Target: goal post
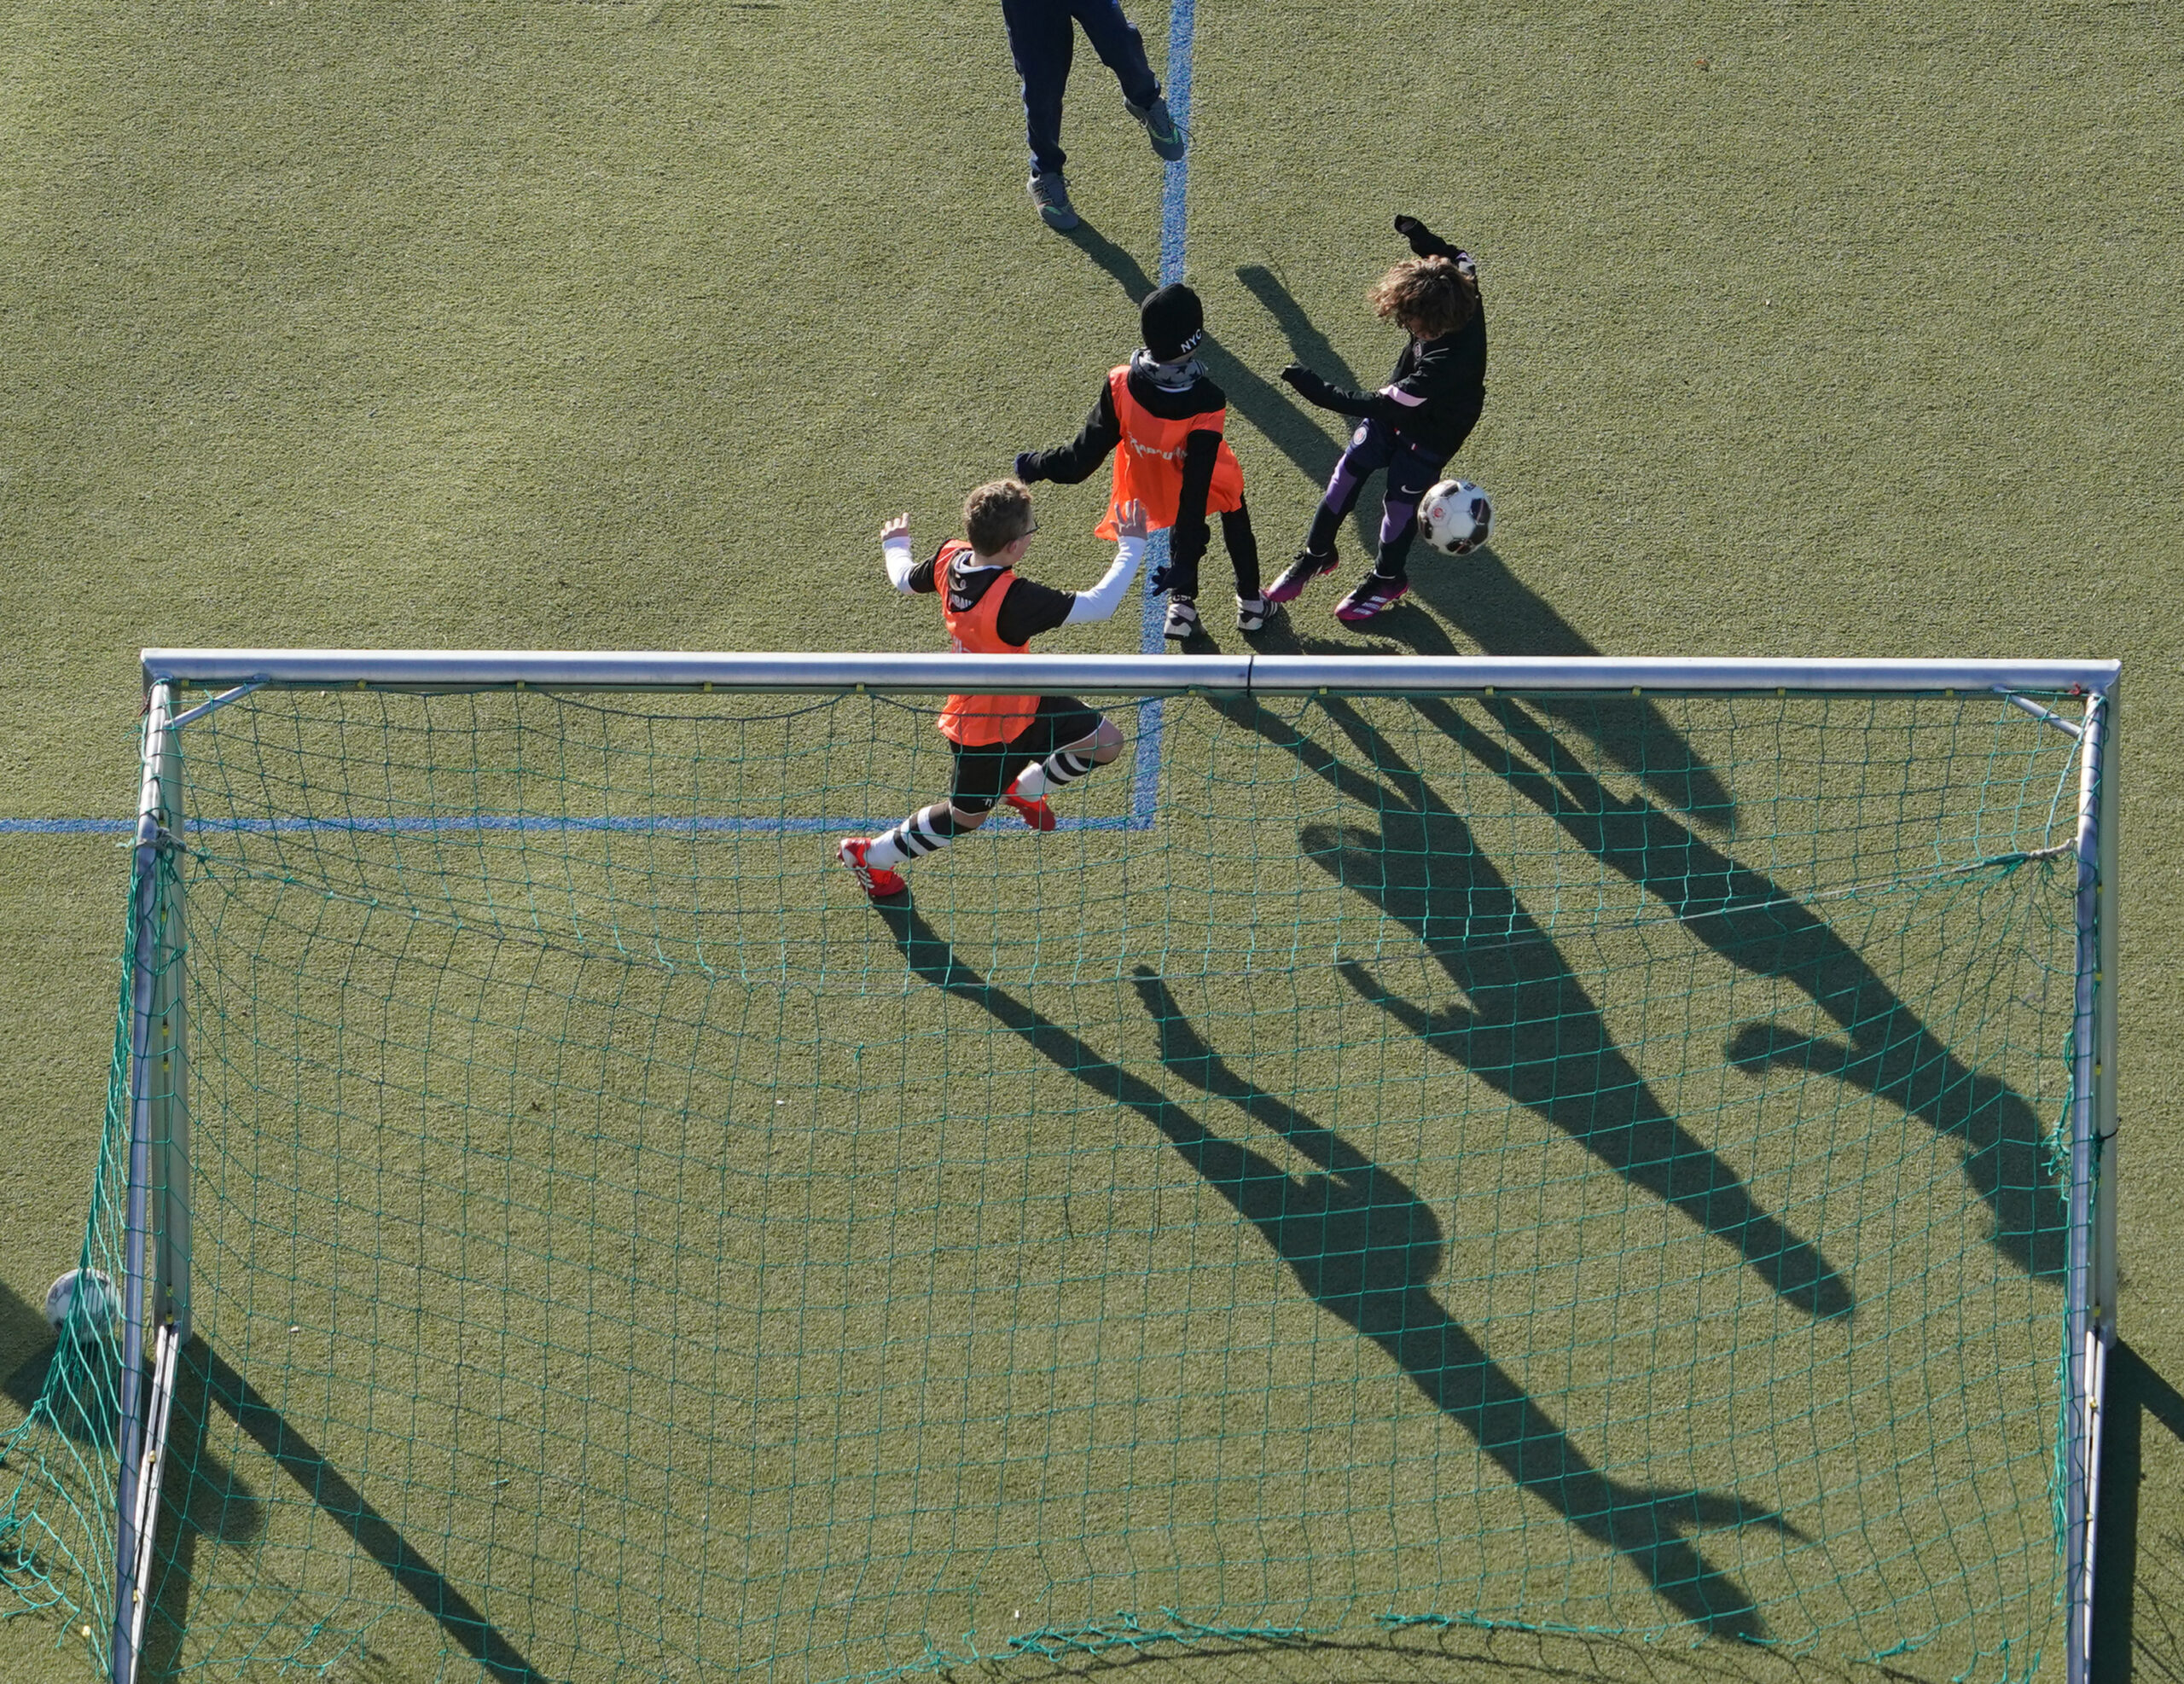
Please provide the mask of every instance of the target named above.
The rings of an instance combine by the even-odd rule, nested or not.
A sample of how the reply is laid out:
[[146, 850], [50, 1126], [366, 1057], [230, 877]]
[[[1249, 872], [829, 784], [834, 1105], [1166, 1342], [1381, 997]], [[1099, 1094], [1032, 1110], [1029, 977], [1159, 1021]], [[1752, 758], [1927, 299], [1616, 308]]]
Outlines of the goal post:
[[[971, 1661], [1466, 1625], [1758, 1642], [1856, 1661], [1925, 1651], [1984, 1676], [2028, 1677], [2051, 1637], [2074, 1684], [2089, 1675], [2100, 1400], [2115, 1321], [2116, 664], [2106, 662], [1258, 656], [971, 656], [150, 649], [119, 1081], [86, 1245], [124, 1277], [110, 1438], [67, 1428], [55, 1387], [9, 1448], [24, 1478], [0, 1519], [18, 1594], [108, 1633], [99, 1669], [129, 1684], [143, 1658], [469, 1656], [491, 1676], [874, 1678]], [[1064, 798], [1057, 836], [988, 831], [915, 867], [907, 904], [868, 905], [828, 845], [947, 793], [931, 715], [948, 691], [1110, 697], [1135, 746]], [[255, 1491], [250, 1569], [208, 1572], [205, 1490]]]
[[177, 1354], [189, 1333], [189, 1228], [186, 1022], [182, 969], [186, 940], [183, 879], [172, 859], [184, 829], [172, 684], [159, 680], [147, 686], [141, 780], [132, 871], [127, 1088], [129, 1117], [122, 1241], [124, 1269], [116, 1445], [113, 1613], [108, 1655], [113, 1684], [130, 1684], [137, 1675]]

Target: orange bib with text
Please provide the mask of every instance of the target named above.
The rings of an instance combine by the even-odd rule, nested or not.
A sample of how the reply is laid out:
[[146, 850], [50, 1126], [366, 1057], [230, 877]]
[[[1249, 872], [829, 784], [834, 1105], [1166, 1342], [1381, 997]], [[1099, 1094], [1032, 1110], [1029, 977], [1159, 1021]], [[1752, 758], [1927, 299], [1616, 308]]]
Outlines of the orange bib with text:
[[[1095, 533], [1112, 541], [1118, 534], [1118, 510], [1133, 499], [1144, 506], [1150, 531], [1172, 527], [1176, 519], [1182, 481], [1186, 441], [1194, 431], [1225, 429], [1225, 408], [1172, 421], [1153, 415], [1129, 392], [1127, 365], [1112, 369], [1107, 381], [1122, 437], [1113, 456], [1113, 479], [1109, 507]], [[1206, 502], [1207, 514], [1232, 512], [1242, 506], [1242, 475], [1239, 461], [1224, 437], [1218, 446]]]

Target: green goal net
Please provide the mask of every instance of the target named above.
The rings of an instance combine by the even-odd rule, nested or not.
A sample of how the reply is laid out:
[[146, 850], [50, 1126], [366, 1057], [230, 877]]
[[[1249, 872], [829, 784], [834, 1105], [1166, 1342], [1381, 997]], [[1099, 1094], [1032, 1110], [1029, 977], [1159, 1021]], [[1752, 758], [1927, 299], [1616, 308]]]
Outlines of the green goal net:
[[80, 1263], [114, 1281], [137, 1326], [67, 1329], [35, 1414], [7, 1447], [0, 1571], [90, 1667], [172, 1675], [598, 1681], [882, 1678], [988, 1658], [1051, 1661], [1502, 1625], [2011, 1680], [2063, 1660], [2082, 1574], [2093, 1179], [2086, 1127], [2091, 705], [2065, 691], [1641, 688], [1279, 683], [1263, 659], [1249, 683], [1101, 703], [1136, 746], [1055, 798], [1059, 830], [996, 820], [910, 868], [907, 900], [870, 902], [833, 851], [946, 793], [950, 764], [927, 692], [266, 686], [162, 730], [124, 960], [114, 1080]]

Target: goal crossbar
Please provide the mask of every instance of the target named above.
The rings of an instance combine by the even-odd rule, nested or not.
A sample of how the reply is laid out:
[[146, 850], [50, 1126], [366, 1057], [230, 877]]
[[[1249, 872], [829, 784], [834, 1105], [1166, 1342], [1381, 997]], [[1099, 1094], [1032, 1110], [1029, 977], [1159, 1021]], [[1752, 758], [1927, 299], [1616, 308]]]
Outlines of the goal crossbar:
[[1477, 694], [1534, 689], [1716, 694], [1742, 692], [1929, 694], [1988, 690], [2101, 694], [2117, 682], [2118, 662], [2084, 660], [1512, 657], [1074, 654], [988, 657], [951, 653], [763, 653], [146, 648], [142, 657], [145, 679], [199, 687], [258, 683], [273, 687], [419, 689], [506, 686], [546, 688], [794, 691], [854, 689], [976, 693], [1076, 690], [1153, 697], [1204, 694], [1337, 692], [1353, 694]]

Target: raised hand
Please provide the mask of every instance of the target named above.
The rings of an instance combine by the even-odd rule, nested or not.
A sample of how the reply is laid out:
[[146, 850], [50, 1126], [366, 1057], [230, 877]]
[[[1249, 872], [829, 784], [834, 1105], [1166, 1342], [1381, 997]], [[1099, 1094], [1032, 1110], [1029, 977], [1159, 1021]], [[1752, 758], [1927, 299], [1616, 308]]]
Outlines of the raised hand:
[[895, 538], [907, 538], [909, 535], [911, 517], [906, 510], [884, 523], [880, 534], [880, 539], [883, 544]]
[[1393, 220], [1394, 228], [1410, 245], [1414, 253], [1421, 256], [1431, 255], [1440, 249], [1440, 242], [1420, 220], [1407, 214], [1397, 214]]
[[1118, 537], [1123, 539], [1143, 539], [1149, 531], [1149, 520], [1141, 502], [1133, 500], [1122, 504], [1116, 511], [1116, 527]]

